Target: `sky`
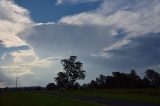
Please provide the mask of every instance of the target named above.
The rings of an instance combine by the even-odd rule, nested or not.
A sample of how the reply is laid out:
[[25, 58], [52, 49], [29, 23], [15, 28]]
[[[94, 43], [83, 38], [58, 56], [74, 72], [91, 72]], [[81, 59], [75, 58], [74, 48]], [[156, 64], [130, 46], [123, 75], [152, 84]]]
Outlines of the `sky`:
[[88, 82], [91, 80], [96, 78], [99, 74], [110, 75], [113, 71], [128, 72], [132, 69], [135, 69], [139, 75], [143, 76], [146, 69], [154, 69], [160, 73], [160, 0], [0, 0], [0, 73], [0, 87], [14, 87], [17, 75], [19, 77], [18, 86], [46, 86], [49, 82], [54, 82], [54, 78], [58, 72], [63, 71], [63, 68], [60, 62], [61, 59], [67, 58], [72, 55], [78, 56], [78, 58], [83, 64], [87, 75], [84, 81], [80, 81], [81, 83]]

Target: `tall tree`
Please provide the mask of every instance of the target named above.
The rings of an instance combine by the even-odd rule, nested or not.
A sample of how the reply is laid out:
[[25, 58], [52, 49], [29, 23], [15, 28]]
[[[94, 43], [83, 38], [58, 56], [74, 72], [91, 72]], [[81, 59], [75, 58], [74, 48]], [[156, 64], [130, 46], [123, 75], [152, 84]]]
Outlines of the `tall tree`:
[[[55, 79], [58, 85], [59, 82], [60, 83], [62, 83], [60, 84], [64, 86], [62, 87], [66, 87], [69, 88], [73, 87], [74, 83], [78, 80], [86, 78], [85, 77], [85, 70], [81, 69], [83, 68], [83, 64], [79, 61], [77, 61], [77, 56], [71, 56], [67, 59], [65, 59], [61, 60], [61, 63], [64, 68], [63, 68], [65, 71], [66, 72], [58, 72], [61, 73], [60, 75], [58, 73], [57, 76], [59, 76], [55, 78]], [[62, 74], [62, 73], [63, 73], [63, 76], [60, 76]]]

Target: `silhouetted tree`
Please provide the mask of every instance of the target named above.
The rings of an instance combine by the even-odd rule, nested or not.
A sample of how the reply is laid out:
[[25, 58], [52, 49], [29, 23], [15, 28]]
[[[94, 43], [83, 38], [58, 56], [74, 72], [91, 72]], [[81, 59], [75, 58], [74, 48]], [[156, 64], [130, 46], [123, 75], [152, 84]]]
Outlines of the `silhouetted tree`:
[[92, 80], [91, 81], [89, 85], [89, 88], [97, 88], [97, 84], [96, 81]]
[[77, 56], [71, 56], [67, 59], [65, 59], [61, 60], [62, 66], [65, 68], [62, 68], [66, 71], [64, 72], [60, 72], [58, 73], [56, 78], [55, 79], [56, 83], [57, 81], [57, 86], [61, 87], [62, 88], [72, 88], [74, 84], [77, 80], [84, 79], [85, 77], [85, 71], [82, 69], [83, 67], [82, 68], [83, 64], [79, 61], [77, 61]]
[[57, 88], [55, 84], [56, 83], [49, 83], [46, 87], [47, 91], [48, 90], [56, 89]]
[[97, 76], [96, 81], [97, 88], [100, 87], [100, 80]]
[[89, 84], [84, 84], [80, 87], [83, 89], [88, 89], [89, 88]]
[[126, 86], [129, 86], [128, 81], [129, 79], [127, 74], [118, 72], [112, 72], [113, 79], [112, 80], [113, 86], [116, 88], [129, 88]]
[[74, 87], [74, 89], [79, 89], [80, 88], [80, 84], [77, 82], [75, 82]]
[[104, 75], [100, 74], [99, 77], [99, 82], [100, 88], [104, 88], [105, 86], [106, 81], [106, 77]]
[[135, 70], [130, 70], [130, 73], [118, 72], [112, 72], [112, 75], [110, 76], [105, 76], [101, 74], [94, 80], [91, 80], [91, 82], [87, 84], [82, 84], [84, 85], [80, 86], [79, 83], [74, 83], [79, 79], [84, 79], [85, 77], [85, 72], [86, 71], [82, 70], [82, 63], [78, 61], [76, 61], [77, 57], [75, 56], [70, 56], [70, 58], [68, 59], [61, 60], [62, 64], [64, 68], [65, 72], [60, 72], [58, 73], [56, 78], [55, 79], [59, 88], [71, 88], [71, 87], [76, 89], [79, 88], [85, 89], [100, 88], [116, 88], [121, 89], [125, 88], [126, 89], [143, 88], [151, 88], [149, 87], [156, 88], [160, 88], [160, 74], [157, 72], [151, 69], [147, 70], [145, 73], [144, 79], [139, 76], [137, 74]]
[[67, 88], [68, 84], [68, 77], [66, 73], [64, 72], [60, 72], [57, 74], [57, 78], [56, 76], [55, 80], [57, 83], [57, 87], [60, 88]]
[[130, 84], [131, 86], [129, 87], [134, 88], [142, 88], [143, 86], [143, 81], [137, 74], [135, 70], [130, 70], [130, 75], [129, 73], [130, 77]]
[[130, 77], [134, 80], [139, 80], [140, 78], [137, 74], [135, 70], [130, 70]]
[[145, 77], [144, 78], [150, 81], [150, 83], [152, 87], [160, 87], [160, 74], [157, 72], [151, 69], [148, 69], [145, 73]]
[[111, 76], [106, 76], [106, 82], [105, 87], [108, 88], [112, 88], [114, 84], [113, 82], [114, 78]]
[[149, 80], [145, 77], [143, 79], [143, 85], [141, 85], [145, 88], [150, 88], [151, 86], [151, 84]]
[[89, 87], [85, 87], [88, 88], [121, 88], [119, 89], [123, 88], [127, 88], [129, 89], [136, 88], [144, 88], [155, 87], [153, 88], [158, 87], [160, 87], [160, 75], [159, 73], [154, 71], [155, 70], [147, 70], [146, 73], [145, 77], [142, 79], [138, 76], [135, 70], [130, 70], [130, 73], [113, 72], [112, 71], [112, 76], [105, 76], [101, 74], [94, 80], [90, 80], [92, 81], [90, 82], [88, 86], [87, 84], [85, 85]]

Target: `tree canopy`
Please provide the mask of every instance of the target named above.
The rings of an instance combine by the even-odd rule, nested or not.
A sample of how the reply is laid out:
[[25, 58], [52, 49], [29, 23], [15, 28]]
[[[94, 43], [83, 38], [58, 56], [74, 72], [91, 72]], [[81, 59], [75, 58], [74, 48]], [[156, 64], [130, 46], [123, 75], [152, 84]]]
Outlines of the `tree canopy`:
[[61, 63], [63, 67], [64, 71], [65, 72], [60, 72], [58, 73], [56, 78], [55, 79], [56, 83], [57, 81], [57, 86], [59, 86], [61, 88], [72, 88], [77, 80], [81, 80], [85, 78], [86, 74], [85, 76], [85, 70], [81, 69], [83, 68], [83, 63], [82, 63], [79, 61], [77, 61], [77, 56], [71, 56], [67, 59], [65, 59], [61, 60]]

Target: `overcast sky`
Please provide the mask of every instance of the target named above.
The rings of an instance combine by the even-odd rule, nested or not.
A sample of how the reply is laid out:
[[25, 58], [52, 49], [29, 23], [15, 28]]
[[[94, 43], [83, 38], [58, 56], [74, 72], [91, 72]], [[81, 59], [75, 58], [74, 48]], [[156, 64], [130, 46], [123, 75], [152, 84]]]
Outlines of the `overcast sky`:
[[62, 71], [62, 67], [60, 63], [60, 59], [67, 58], [72, 55], [76, 55], [81, 62], [84, 63], [84, 68], [87, 73], [87, 77], [83, 82], [87, 82], [95, 78], [100, 74], [109, 75], [114, 71], [127, 72], [131, 69], [135, 69], [139, 75], [143, 76], [146, 69], [152, 68], [159, 72], [160, 72], [160, 6], [160, 0], [0, 0], [0, 87], [15, 86], [16, 76], [19, 76], [19, 86], [46, 86], [46, 84], [54, 81], [54, 78], [59, 71]]

